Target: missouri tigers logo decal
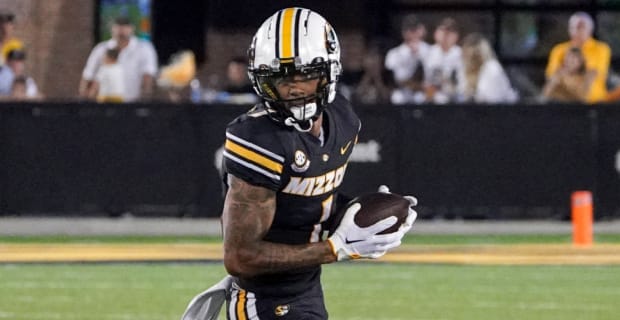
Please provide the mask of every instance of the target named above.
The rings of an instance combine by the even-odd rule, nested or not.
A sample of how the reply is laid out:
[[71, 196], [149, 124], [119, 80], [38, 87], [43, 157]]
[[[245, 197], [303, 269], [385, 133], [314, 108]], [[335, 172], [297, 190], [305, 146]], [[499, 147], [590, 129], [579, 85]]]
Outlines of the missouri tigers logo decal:
[[282, 316], [286, 315], [289, 311], [290, 309], [289, 305], [280, 305], [276, 307], [274, 312], [276, 316]]

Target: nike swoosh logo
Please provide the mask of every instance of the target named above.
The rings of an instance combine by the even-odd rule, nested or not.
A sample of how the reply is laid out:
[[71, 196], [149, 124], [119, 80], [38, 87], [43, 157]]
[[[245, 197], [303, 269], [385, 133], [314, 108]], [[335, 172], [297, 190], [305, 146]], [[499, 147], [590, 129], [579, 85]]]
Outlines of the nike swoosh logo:
[[345, 239], [345, 243], [348, 244], [350, 244], [358, 242], [364, 241], [364, 239], [353, 240]]
[[341, 155], [344, 155], [348, 149], [351, 144], [351, 141], [349, 141], [346, 145], [340, 148], [340, 151]]

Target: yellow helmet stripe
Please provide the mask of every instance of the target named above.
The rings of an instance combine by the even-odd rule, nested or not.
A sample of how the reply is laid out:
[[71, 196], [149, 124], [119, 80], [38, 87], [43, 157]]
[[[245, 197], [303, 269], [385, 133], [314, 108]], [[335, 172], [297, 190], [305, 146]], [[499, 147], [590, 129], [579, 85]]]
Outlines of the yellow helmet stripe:
[[280, 53], [280, 59], [294, 58], [294, 44], [296, 33], [294, 21], [295, 14], [297, 10], [296, 8], [288, 8], [283, 10], [282, 17], [281, 30]]
[[230, 151], [245, 159], [249, 160], [262, 166], [263, 167], [268, 169], [279, 174], [281, 174], [283, 170], [283, 165], [266, 157], [255, 152], [228, 139], [227, 139], [225, 143], [225, 149]]

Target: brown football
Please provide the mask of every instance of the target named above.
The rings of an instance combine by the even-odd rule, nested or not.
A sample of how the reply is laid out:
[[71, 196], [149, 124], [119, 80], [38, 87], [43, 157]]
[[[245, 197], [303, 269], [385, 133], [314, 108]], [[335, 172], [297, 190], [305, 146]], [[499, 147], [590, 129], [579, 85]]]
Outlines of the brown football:
[[388, 217], [393, 216], [397, 217], [397, 223], [377, 234], [385, 234], [395, 232], [406, 220], [408, 213], [410, 202], [402, 196], [397, 194], [376, 192], [359, 196], [352, 200], [339, 212], [333, 225], [334, 231], [340, 223], [342, 217], [348, 208], [355, 203], [360, 203], [361, 207], [354, 217], [354, 223], [360, 227], [368, 227]]

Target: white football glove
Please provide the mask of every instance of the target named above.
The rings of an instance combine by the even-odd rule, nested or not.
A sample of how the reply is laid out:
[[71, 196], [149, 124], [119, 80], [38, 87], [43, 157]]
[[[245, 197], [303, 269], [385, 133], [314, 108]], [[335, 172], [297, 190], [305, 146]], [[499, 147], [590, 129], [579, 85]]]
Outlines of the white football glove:
[[390, 249], [400, 245], [401, 239], [404, 234], [401, 230], [388, 234], [376, 235], [380, 232], [392, 226], [397, 222], [397, 218], [393, 216], [384, 219], [370, 226], [363, 228], [357, 226], [354, 222], [354, 216], [361, 208], [361, 204], [355, 203], [347, 209], [340, 224], [332, 236], [327, 240], [336, 256], [338, 261], [363, 258], [370, 258], [375, 259], [381, 257]]
[[[417, 205], [417, 201], [418, 202], [416, 198], [412, 196], [404, 196], [404, 198], [408, 200], [410, 203], [409, 211], [408, 212], [408, 216], [406, 220], [401, 226], [399, 229], [399, 233], [402, 229], [404, 231], [403, 235], [407, 233], [412, 227], [417, 217], [417, 212], [412, 208]], [[389, 187], [386, 186], [386, 185], [382, 185], [378, 187], [378, 192], [385, 193], [390, 193]]]

